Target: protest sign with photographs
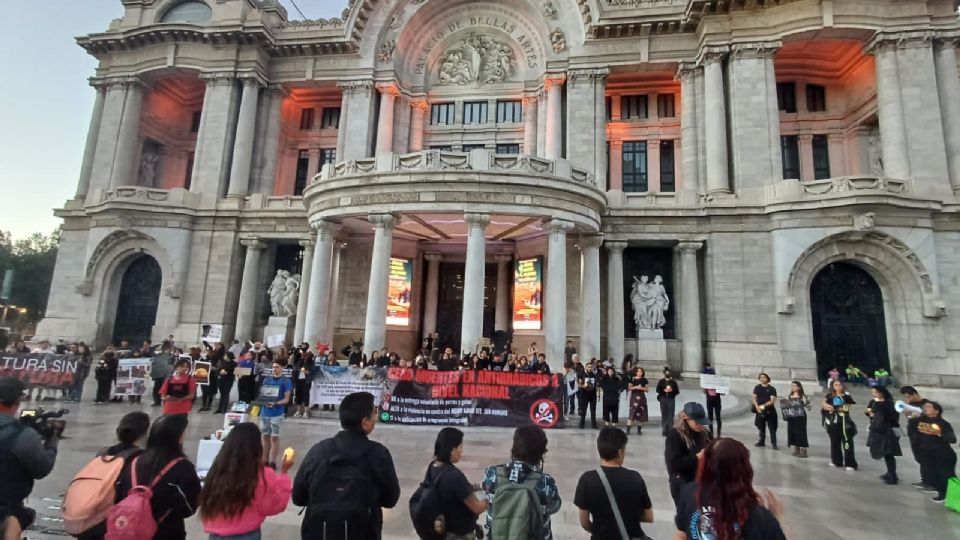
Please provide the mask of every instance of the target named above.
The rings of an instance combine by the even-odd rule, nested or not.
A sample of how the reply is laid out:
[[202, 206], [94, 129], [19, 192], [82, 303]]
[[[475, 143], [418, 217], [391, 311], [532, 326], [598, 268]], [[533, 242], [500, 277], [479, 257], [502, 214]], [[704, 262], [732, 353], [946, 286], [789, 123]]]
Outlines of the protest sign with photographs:
[[210, 377], [211, 363], [206, 361], [198, 361], [193, 364], [192, 374], [195, 380], [198, 385], [208, 385], [210, 382]]
[[115, 391], [116, 395], [138, 396], [146, 395], [150, 378], [151, 360], [148, 358], [127, 358], [119, 360]]

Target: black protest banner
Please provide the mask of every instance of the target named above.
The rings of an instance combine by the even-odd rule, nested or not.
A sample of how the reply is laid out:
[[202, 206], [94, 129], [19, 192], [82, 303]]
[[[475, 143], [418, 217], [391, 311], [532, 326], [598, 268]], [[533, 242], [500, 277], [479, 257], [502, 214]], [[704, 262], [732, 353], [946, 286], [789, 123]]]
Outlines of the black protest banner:
[[562, 423], [561, 405], [565, 394], [559, 375], [544, 375], [528, 373], [463, 370], [459, 371], [437, 371], [420, 369], [388, 368], [387, 373], [387, 387], [382, 396], [380, 420], [386, 423], [407, 424], [487, 426], [513, 427], [532, 424], [551, 429]]
[[80, 358], [72, 355], [63, 355], [39, 353], [5, 353], [0, 356], [0, 377], [12, 377], [18, 379], [28, 388], [40, 387], [50, 389], [73, 390], [77, 387], [82, 388], [82, 384], [89, 370], [89, 366], [84, 369], [81, 365]]

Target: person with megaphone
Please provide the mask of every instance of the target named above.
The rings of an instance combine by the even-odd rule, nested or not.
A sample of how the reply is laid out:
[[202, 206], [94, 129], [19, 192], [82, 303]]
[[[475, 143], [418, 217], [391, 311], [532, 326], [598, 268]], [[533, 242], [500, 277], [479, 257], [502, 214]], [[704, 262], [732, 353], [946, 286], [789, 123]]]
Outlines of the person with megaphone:
[[929, 474], [920, 458], [920, 453], [917, 446], [918, 433], [917, 426], [920, 417], [923, 413], [923, 407], [927, 402], [913, 386], [902, 386], [899, 391], [904, 401], [898, 401], [896, 406], [898, 411], [902, 413], [907, 417], [906, 432], [914, 458], [920, 466], [920, 481], [911, 484], [911, 486], [926, 492], [933, 492], [934, 488], [930, 485]]
[[923, 405], [923, 415], [919, 417], [917, 425], [917, 448], [921, 465], [926, 469], [931, 486], [936, 490], [936, 495], [930, 500], [942, 503], [945, 499], [948, 480], [956, 475], [955, 471], [957, 460], [957, 456], [951, 445], [957, 443], [957, 438], [951, 424], [942, 418], [943, 409], [938, 403], [930, 401]]

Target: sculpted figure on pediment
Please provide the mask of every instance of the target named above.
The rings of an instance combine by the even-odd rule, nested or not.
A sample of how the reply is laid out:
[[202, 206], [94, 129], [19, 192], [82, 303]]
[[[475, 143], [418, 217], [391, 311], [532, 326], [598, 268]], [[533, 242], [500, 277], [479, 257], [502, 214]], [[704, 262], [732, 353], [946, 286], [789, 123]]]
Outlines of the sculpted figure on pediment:
[[478, 34], [471, 35], [447, 51], [441, 59], [438, 75], [439, 84], [461, 86], [473, 83], [482, 84], [494, 84], [510, 79], [515, 69], [515, 53], [509, 45], [489, 36]]

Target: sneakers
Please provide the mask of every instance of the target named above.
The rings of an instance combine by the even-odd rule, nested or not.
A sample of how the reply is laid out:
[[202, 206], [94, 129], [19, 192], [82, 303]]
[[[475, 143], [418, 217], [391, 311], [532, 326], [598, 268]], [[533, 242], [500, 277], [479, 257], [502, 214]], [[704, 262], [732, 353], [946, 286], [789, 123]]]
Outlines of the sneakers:
[[937, 489], [930, 486], [926, 486], [920, 489], [920, 491], [924, 493], [938, 493]]
[[897, 476], [893, 475], [885, 478], [884, 479], [885, 484], [888, 485], [895, 485], [899, 484]]
[[853, 467], [845, 467], [845, 470], [848, 472], [855, 472], [857, 469]]
[[837, 467], [837, 465], [831, 461], [829, 461], [828, 464], [830, 467], [835, 468]]
[[938, 494], [933, 497], [930, 498], [931, 501], [938, 503], [943, 503], [945, 500], [945, 495], [941, 494]]
[[762, 448], [766, 446], [764, 442], [762, 441], [755, 443], [755, 447], [760, 448]]

